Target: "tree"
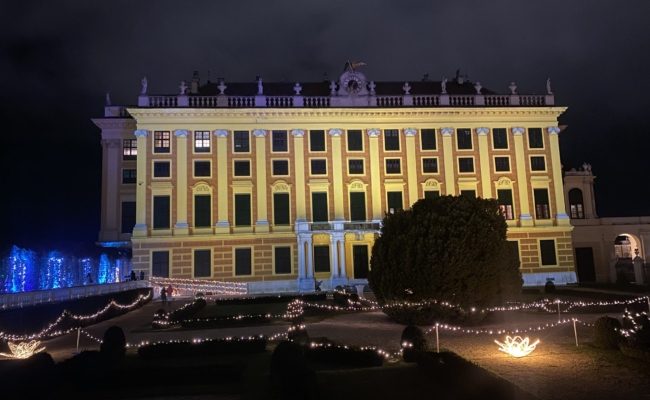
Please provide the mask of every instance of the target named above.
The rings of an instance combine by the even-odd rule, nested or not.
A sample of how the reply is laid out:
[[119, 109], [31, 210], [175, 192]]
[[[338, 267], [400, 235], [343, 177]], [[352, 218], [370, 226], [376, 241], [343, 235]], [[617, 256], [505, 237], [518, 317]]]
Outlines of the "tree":
[[380, 237], [373, 245], [369, 283], [378, 300], [383, 304], [406, 300], [412, 301], [435, 300], [447, 301], [467, 309], [484, 307], [499, 304], [514, 297], [521, 292], [522, 283], [518, 260], [506, 240], [507, 225], [495, 201], [460, 195], [418, 200], [411, 209], [388, 215], [384, 218]]

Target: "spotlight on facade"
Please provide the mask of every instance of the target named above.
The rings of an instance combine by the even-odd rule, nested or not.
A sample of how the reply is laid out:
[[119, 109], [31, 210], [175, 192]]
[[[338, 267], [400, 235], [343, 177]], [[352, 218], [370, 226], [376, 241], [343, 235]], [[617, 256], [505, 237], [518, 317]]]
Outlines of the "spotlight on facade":
[[514, 337], [506, 336], [504, 343], [495, 340], [495, 343], [499, 346], [499, 350], [512, 356], [516, 358], [524, 357], [528, 355], [534, 351], [536, 347], [540, 342], [538, 339], [531, 344], [528, 337], [524, 338], [517, 336]]

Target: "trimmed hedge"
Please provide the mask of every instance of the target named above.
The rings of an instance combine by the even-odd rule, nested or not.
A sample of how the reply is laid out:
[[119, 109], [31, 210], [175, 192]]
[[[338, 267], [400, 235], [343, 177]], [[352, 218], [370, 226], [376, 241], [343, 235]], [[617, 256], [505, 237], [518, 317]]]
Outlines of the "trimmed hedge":
[[403, 358], [405, 362], [416, 362], [421, 352], [426, 350], [427, 344], [426, 338], [422, 330], [418, 326], [410, 325], [403, 330], [401, 337], [401, 344], [403, 352]]
[[143, 358], [151, 360], [164, 358], [189, 357], [225, 354], [250, 354], [264, 352], [268, 341], [267, 337], [259, 337], [251, 339], [219, 339], [204, 341], [199, 343], [187, 342], [179, 342], [157, 343], [143, 346], [138, 349], [138, 355]]
[[182, 321], [192, 317], [207, 305], [206, 300], [202, 298], [198, 298], [193, 301], [184, 305], [177, 309], [167, 313], [162, 309], [157, 310], [154, 314], [152, 325], [153, 328], [167, 328], [171, 326], [179, 324]]
[[366, 367], [377, 367], [383, 365], [384, 357], [372, 349], [363, 349], [358, 347], [348, 346], [341, 346], [334, 343], [325, 343], [322, 345], [305, 348], [305, 356], [308, 361], [315, 363], [324, 364], [329, 366], [361, 368]]

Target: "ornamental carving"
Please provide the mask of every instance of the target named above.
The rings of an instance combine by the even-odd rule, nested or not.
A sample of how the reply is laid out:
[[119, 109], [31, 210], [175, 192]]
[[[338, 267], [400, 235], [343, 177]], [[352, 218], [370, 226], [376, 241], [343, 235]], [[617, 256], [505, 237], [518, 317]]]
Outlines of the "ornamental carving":
[[198, 193], [209, 193], [212, 191], [211, 190], [210, 186], [204, 183], [199, 183], [194, 187], [193, 192]]
[[290, 187], [286, 182], [282, 181], [276, 181], [272, 186], [272, 191], [275, 193], [289, 192]]
[[188, 134], [188, 130], [180, 129], [181, 130], [176, 130], [174, 133], [176, 137], [183, 138], [187, 138]]
[[146, 138], [148, 136], [149, 132], [150, 131], [146, 130], [139, 129], [134, 131], [134, 135], [139, 138], [142, 137]]
[[253, 135], [258, 138], [262, 137], [266, 137], [267, 131], [262, 129], [257, 129], [253, 130]]
[[512, 185], [512, 181], [509, 178], [505, 177], [500, 177], [497, 181], [497, 186], [508, 186], [508, 187]]
[[369, 137], [379, 137], [381, 133], [381, 130], [377, 128], [372, 128], [367, 130], [367, 133]]
[[367, 185], [362, 182], [363, 181], [356, 180], [354, 181], [352, 181], [349, 185], [349, 190], [352, 191], [364, 191]]
[[405, 128], [404, 131], [404, 135], [408, 137], [411, 137], [416, 135], [417, 133], [417, 129], [413, 128]]
[[214, 131], [214, 135], [217, 137], [222, 137], [224, 138], [228, 136], [228, 132], [227, 130], [219, 129]]
[[555, 126], [550, 126], [548, 127], [547, 128], [547, 132], [551, 135], [555, 135], [559, 134], [561, 130], [559, 127]]
[[476, 129], [477, 135], [482, 136], [484, 136], [488, 134], [489, 132], [489, 128], [485, 127], [480, 127]]
[[305, 131], [306, 130], [300, 129], [292, 129], [291, 132], [292, 136], [297, 137], [304, 137]]
[[513, 127], [512, 130], [513, 135], [523, 135], [525, 131], [525, 128], [521, 127]]
[[424, 186], [426, 188], [439, 188], [439, 186], [440, 186], [438, 181], [434, 179], [429, 179], [425, 181]]
[[328, 130], [329, 135], [333, 137], [339, 137], [341, 136], [343, 132], [342, 129], [335, 128]]
[[441, 127], [441, 132], [442, 136], [449, 136], [453, 135], [454, 131], [454, 128], [448, 127], [443, 127], [442, 129]]

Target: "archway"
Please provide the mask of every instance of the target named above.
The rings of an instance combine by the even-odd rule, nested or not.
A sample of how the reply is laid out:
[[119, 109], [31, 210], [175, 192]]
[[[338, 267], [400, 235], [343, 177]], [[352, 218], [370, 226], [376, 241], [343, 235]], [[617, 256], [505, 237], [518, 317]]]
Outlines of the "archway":
[[641, 249], [640, 247], [641, 241], [634, 235], [626, 233], [621, 233], [615, 237], [613, 245], [614, 249], [614, 256], [616, 261], [614, 266], [616, 275], [616, 283], [627, 283], [635, 281], [634, 272], [633, 260], [639, 253]]

